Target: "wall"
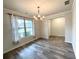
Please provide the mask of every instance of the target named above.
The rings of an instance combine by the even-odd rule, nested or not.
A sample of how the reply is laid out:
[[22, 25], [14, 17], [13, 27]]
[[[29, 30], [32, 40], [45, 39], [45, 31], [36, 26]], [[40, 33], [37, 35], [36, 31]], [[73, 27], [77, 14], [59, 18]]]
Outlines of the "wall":
[[[68, 11], [63, 12], [56, 14], [47, 16], [47, 19], [50, 19], [50, 22], [52, 25], [51, 20], [53, 19], [60, 18], [64, 17], [65, 19], [65, 42], [67, 42], [71, 43], [72, 41], [72, 11], [70, 10]], [[52, 26], [50, 26], [50, 32], [54, 31], [53, 30]], [[51, 33], [50, 33], [51, 35], [53, 34]], [[53, 25], [55, 26], [54, 23]], [[54, 30], [55, 30], [55, 29], [54, 28]], [[63, 34], [64, 34], [64, 33], [63, 32]]]
[[79, 0], [74, 0], [72, 8], [72, 17], [73, 15], [72, 20], [72, 42], [73, 48], [76, 58], [77, 59], [79, 59]]
[[51, 31], [53, 36], [65, 36], [65, 18], [58, 18], [54, 19], [50, 22], [52, 22], [51, 27], [52, 25]]
[[11, 50], [23, 45], [27, 43], [36, 39], [40, 37], [40, 33], [39, 24], [38, 20], [36, 23], [36, 21], [34, 22], [35, 26], [34, 25], [35, 29], [35, 34], [36, 38], [32, 36], [32, 37], [23, 38], [18, 44], [13, 44], [12, 39], [11, 30], [10, 17], [8, 14], [5, 13], [9, 12], [13, 13], [11, 12], [15, 13], [20, 14], [24, 16], [24, 14], [17, 12], [9, 10], [4, 8], [3, 12], [4, 10], [3, 17], [3, 52], [5, 53]]
[[49, 25], [49, 20], [44, 19], [44, 21], [41, 21], [41, 25], [40, 23], [41, 27], [41, 37], [47, 39], [49, 38], [49, 32], [48, 34], [49, 28], [48, 29]]
[[[10, 19], [9, 15], [5, 14], [2, 15], [4, 16], [3, 19], [4, 19], [3, 22], [3, 46], [4, 50], [2, 51], [8, 50], [9, 46], [9, 44], [10, 46], [12, 42], [11, 39], [11, 28], [10, 23]], [[11, 41], [11, 42], [10, 43], [10, 41]]]
[[66, 21], [65, 19], [65, 42], [73, 43], [72, 42], [72, 13], [68, 13], [65, 17]]
[[51, 22], [52, 24], [51, 20], [48, 20], [47, 24], [48, 22], [48, 36], [51, 36], [52, 31], [51, 30], [52, 27]]
[[79, 0], [74, 0], [74, 4], [73, 8], [74, 6], [73, 11], [73, 15], [74, 25], [77, 25], [73, 27], [75, 28], [73, 29], [76, 29], [76, 32], [75, 30], [73, 35], [76, 36], [73, 40], [73, 45], [77, 47], [73, 48], [75, 49], [74, 52], [75, 50], [76, 59], [79, 59]]
[[[76, 4], [75, 0], [74, 0], [72, 8], [72, 41], [73, 49], [75, 53], [76, 56], [76, 9], [75, 2]], [[79, 37], [79, 36], [78, 35], [78, 37]], [[79, 43], [79, 42], [78, 41], [78, 43]]]
[[37, 38], [40, 38], [41, 36], [41, 29], [42, 31], [41, 26], [41, 21], [39, 19], [38, 21], [34, 20], [35, 26], [34, 24], [35, 28], [34, 31], [35, 29], [35, 34]]

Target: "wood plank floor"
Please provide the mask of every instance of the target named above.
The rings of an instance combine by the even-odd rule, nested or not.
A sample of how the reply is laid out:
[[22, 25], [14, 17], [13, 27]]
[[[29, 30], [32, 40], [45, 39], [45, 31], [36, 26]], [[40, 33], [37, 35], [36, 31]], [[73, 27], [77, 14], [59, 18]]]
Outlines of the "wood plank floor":
[[68, 43], [66, 43], [64, 42], [64, 38], [54, 37], [52, 37], [48, 40], [41, 39], [33, 42], [27, 45], [25, 45], [21, 47], [9, 52], [5, 54], [4, 54], [3, 58], [6, 59], [75, 59], [74, 53], [72, 47], [72, 45]]

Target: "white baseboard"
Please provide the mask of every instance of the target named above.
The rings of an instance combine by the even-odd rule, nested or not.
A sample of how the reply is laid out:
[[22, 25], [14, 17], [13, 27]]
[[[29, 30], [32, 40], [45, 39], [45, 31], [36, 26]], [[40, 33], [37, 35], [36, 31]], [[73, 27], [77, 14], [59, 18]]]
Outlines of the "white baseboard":
[[63, 42], [70, 43], [72, 44], [73, 43], [69, 41], [65, 41]]

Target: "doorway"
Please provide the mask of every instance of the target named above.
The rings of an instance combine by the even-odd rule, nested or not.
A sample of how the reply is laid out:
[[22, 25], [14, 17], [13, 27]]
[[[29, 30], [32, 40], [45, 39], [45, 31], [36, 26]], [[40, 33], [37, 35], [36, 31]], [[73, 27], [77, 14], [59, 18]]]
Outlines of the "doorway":
[[48, 30], [49, 34], [49, 38], [53, 37], [54, 38], [59, 38], [60, 37], [64, 39], [65, 42], [65, 17], [59, 17], [61, 18], [57, 18], [50, 20], [49, 27], [49, 32]]

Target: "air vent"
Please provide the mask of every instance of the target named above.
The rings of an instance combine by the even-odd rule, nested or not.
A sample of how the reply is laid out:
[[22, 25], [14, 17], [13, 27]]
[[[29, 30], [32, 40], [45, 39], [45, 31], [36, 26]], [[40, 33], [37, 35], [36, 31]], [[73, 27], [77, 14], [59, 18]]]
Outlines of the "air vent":
[[70, 3], [70, 0], [68, 0], [64, 2], [66, 6], [67, 5]]

